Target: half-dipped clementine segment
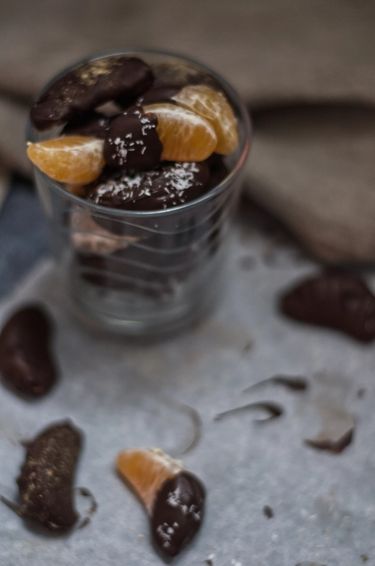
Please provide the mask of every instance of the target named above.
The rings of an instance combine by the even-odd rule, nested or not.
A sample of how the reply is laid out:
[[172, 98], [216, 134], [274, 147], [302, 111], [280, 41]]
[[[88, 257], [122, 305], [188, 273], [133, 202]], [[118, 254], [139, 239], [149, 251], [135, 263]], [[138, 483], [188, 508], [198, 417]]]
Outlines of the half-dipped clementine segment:
[[157, 118], [157, 132], [163, 146], [162, 159], [169, 161], [202, 161], [208, 158], [215, 150], [217, 143], [217, 137], [213, 125], [207, 120], [198, 114], [180, 106], [169, 103], [157, 103], [144, 106], [145, 113], [153, 113]]
[[180, 471], [182, 467], [179, 462], [173, 459], [159, 449], [137, 449], [120, 452], [117, 458], [116, 468], [119, 474], [129, 485], [141, 500], [148, 511], [151, 511], [156, 495], [165, 481], [171, 478]]
[[88, 184], [98, 178], [104, 166], [103, 149], [103, 141], [92, 137], [73, 135], [71, 136], [63, 136], [56, 138], [34, 143], [29, 143], [27, 147], [27, 154], [32, 163], [51, 178], [57, 181], [73, 185], [79, 184], [80, 185]]
[[177, 93], [173, 95], [172, 99], [178, 103], [210, 121], [215, 130], [218, 140], [215, 152], [220, 154], [227, 155], [233, 152], [237, 147], [239, 142], [238, 137], [238, 128], [237, 121], [232, 108], [225, 96], [222, 92], [216, 90], [209, 86], [201, 84], [202, 85], [189, 85], [184, 87]]

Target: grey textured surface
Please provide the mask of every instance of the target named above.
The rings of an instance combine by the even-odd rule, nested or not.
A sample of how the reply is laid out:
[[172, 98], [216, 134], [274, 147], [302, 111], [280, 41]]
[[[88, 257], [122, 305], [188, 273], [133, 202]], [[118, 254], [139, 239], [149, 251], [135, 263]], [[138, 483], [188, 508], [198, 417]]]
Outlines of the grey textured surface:
[[[201, 566], [212, 553], [214, 566], [294, 566], [300, 563], [334, 566], [353, 566], [364, 564], [361, 555], [369, 556], [368, 564], [374, 564], [375, 488], [375, 455], [372, 448], [375, 428], [374, 348], [361, 346], [336, 334], [298, 326], [279, 318], [274, 308], [278, 290], [313, 267], [286, 245], [273, 250], [273, 242], [245, 228], [239, 235], [232, 254], [232, 273], [224, 302], [210, 320], [193, 330], [164, 343], [143, 345], [88, 333], [75, 323], [57, 277], [49, 263], [40, 266], [0, 308], [0, 322], [13, 304], [35, 297], [49, 306], [58, 324], [56, 347], [61, 369], [61, 382], [47, 399], [31, 404], [20, 400], [4, 389], [0, 390], [0, 490], [9, 497], [17, 496], [14, 481], [24, 454], [17, 440], [34, 434], [51, 421], [69, 416], [82, 428], [87, 439], [76, 482], [93, 490], [100, 506], [90, 526], [65, 538], [43, 537], [27, 530], [21, 520], [5, 507], [0, 506], [0, 565], [5, 566], [74, 566], [82, 564], [93, 566], [154, 566], [161, 563], [150, 547], [147, 519], [138, 502], [115, 475], [113, 465], [116, 454], [120, 449], [156, 445], [171, 451], [191, 434], [189, 420], [166, 403], [164, 395], [193, 405], [203, 417], [203, 437], [197, 448], [185, 457], [185, 465], [200, 476], [208, 488], [208, 503], [205, 523], [195, 543], [176, 562], [182, 566]], [[310, 449], [302, 441], [319, 430], [319, 413], [323, 406], [348, 410], [357, 421], [354, 443], [338, 457]], [[283, 404], [287, 413], [279, 420], [260, 426], [253, 423], [253, 414], [236, 415], [221, 422], [212, 421], [215, 414], [239, 403], [267, 398]], [[240, 392], [251, 383], [279, 372], [309, 376], [312, 385], [309, 393], [295, 394], [273, 387], [244, 394]], [[274, 518], [268, 520], [261, 511], [266, 504], [274, 509]], [[359, 387], [366, 387], [364, 399], [356, 396]]]

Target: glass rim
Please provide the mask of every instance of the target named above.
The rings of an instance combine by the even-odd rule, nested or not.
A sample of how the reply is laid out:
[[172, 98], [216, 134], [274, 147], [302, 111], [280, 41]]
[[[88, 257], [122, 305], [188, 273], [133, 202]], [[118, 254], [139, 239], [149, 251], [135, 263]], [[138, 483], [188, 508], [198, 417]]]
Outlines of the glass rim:
[[[46, 174], [33, 165], [34, 174], [38, 174], [47, 181], [51, 188], [55, 190], [57, 194], [62, 196], [73, 203], [97, 213], [104, 213], [109, 216], [128, 218], [164, 217], [195, 208], [211, 200], [223, 192], [234, 180], [244, 167], [249, 153], [252, 133], [252, 125], [250, 115], [238, 93], [227, 80], [209, 66], [190, 56], [171, 50], [161, 50], [149, 48], [133, 48], [135, 49], [113, 50], [101, 51], [85, 57], [66, 67], [50, 79], [41, 90], [37, 97], [47, 90], [50, 85], [68, 72], [87, 62], [106, 57], [119, 55], [138, 56], [142, 54], [152, 54], [161, 56], [174, 57], [188, 63], [205, 71], [209, 74], [222, 86], [225, 93], [229, 95], [230, 101], [234, 100], [244, 131], [244, 138], [241, 143], [239, 156], [230, 171], [220, 183], [209, 189], [206, 193], [191, 201], [171, 208], [154, 210], [129, 210], [106, 207], [84, 199], [66, 190], [62, 184], [52, 179]], [[35, 129], [28, 118], [26, 129], [26, 141], [35, 141]]]

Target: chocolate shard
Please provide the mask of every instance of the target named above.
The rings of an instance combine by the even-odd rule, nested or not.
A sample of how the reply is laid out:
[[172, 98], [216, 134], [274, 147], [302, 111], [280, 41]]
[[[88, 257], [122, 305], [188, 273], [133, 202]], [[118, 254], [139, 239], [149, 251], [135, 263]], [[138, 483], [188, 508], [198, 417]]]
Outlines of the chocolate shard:
[[26, 458], [17, 481], [19, 490], [20, 504], [17, 512], [21, 517], [34, 521], [53, 531], [62, 531], [70, 529], [76, 523], [78, 516], [74, 507], [73, 494], [74, 477], [82, 442], [81, 432], [68, 421], [61, 421], [53, 424], [46, 428], [33, 440], [27, 444]]
[[345, 431], [340, 437], [334, 438], [330, 438], [324, 433], [319, 434], [316, 438], [305, 439], [305, 444], [311, 447], [319, 450], [326, 451], [330, 452], [334, 454], [339, 454], [345, 450], [352, 442], [354, 438], [354, 434], [355, 430], [354, 426]]
[[67, 122], [73, 118], [91, 110], [104, 103], [121, 98], [129, 101], [134, 100], [144, 92], [149, 89], [153, 81], [153, 74], [150, 67], [139, 58], [123, 56], [113, 56], [94, 60], [77, 67], [52, 83], [31, 108], [31, 120], [35, 127], [42, 130]]
[[361, 342], [372, 342], [375, 338], [375, 297], [362, 279], [355, 275], [342, 271], [330, 270], [320, 274], [306, 278], [284, 293], [280, 298], [279, 307], [283, 314], [292, 319], [309, 324], [331, 328], [342, 332]]
[[0, 372], [6, 384], [14, 390], [26, 396], [39, 397], [47, 394], [56, 381], [57, 377], [57, 370], [51, 349], [52, 327], [51, 321], [45, 310], [38, 305], [29, 305], [21, 308], [12, 315], [5, 324], [0, 335]]
[[258, 423], [262, 423], [271, 421], [282, 416], [285, 410], [278, 404], [273, 402], [266, 401], [262, 402], [257, 402], [251, 403], [230, 409], [226, 411], [216, 414], [213, 420], [218, 421], [231, 415], [238, 414], [244, 412], [261, 410], [269, 414], [267, 417], [259, 419], [254, 419], [254, 422]]
[[302, 392], [306, 391], [309, 387], [309, 383], [304, 377], [296, 376], [276, 375], [251, 385], [244, 390], [244, 392], [248, 392], [255, 389], [265, 386], [269, 384], [274, 385], [279, 385], [288, 389], [292, 391], [298, 392]]
[[157, 122], [156, 117], [151, 114], [145, 114], [137, 108], [130, 112], [126, 112], [117, 116], [111, 121], [105, 137], [104, 150], [104, 157], [106, 162], [110, 167], [130, 171], [142, 171], [156, 167], [160, 162], [163, 148], [156, 130]]
[[164, 482], [156, 497], [151, 514], [151, 530], [156, 547], [166, 556], [173, 557], [180, 553], [183, 549], [194, 537], [197, 533], [203, 520], [205, 504], [205, 488], [196, 476], [186, 471], [182, 471]]

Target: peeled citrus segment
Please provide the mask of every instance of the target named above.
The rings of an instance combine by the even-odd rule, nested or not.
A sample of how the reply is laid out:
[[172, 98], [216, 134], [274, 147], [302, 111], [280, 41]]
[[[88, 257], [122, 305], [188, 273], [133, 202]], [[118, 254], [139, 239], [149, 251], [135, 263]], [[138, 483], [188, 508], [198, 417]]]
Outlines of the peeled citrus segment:
[[87, 184], [95, 180], [100, 174], [104, 166], [103, 149], [103, 141], [92, 137], [71, 135], [73, 136], [64, 136], [35, 143], [29, 143], [27, 149], [27, 154], [32, 163], [51, 178], [60, 182], [74, 185], [77, 184]]
[[180, 463], [170, 457], [161, 450], [157, 449], [135, 449], [121, 452], [117, 458], [117, 470], [120, 475], [130, 486], [142, 501], [150, 514], [156, 495], [165, 481], [171, 478], [183, 468]]
[[227, 155], [233, 152], [237, 147], [239, 142], [238, 137], [238, 128], [237, 121], [232, 108], [223, 93], [212, 88], [206, 85], [187, 85], [171, 97], [174, 101], [210, 121], [215, 130], [218, 140], [215, 152], [220, 154]]
[[169, 161], [202, 161], [208, 158], [215, 150], [217, 143], [217, 137], [214, 128], [211, 123], [197, 114], [185, 108], [170, 103], [149, 104], [144, 107], [145, 113], [151, 113], [156, 115], [158, 121], [157, 130], [158, 135], [163, 146], [162, 159]]

